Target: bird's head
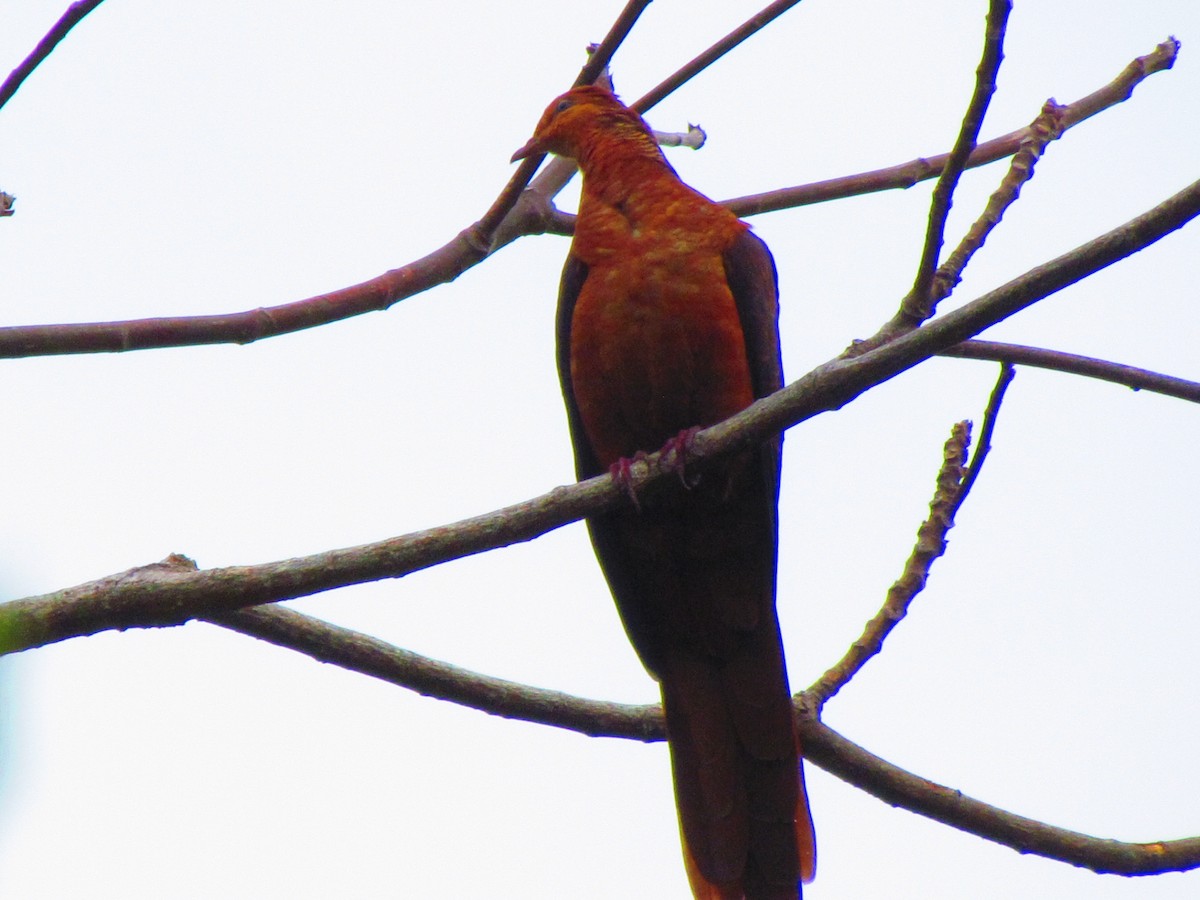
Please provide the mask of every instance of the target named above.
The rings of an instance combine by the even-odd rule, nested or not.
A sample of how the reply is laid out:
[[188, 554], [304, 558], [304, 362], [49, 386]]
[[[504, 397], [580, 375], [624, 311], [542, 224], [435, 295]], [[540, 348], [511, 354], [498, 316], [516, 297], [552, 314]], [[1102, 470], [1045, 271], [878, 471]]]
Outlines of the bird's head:
[[532, 138], [513, 155], [512, 162], [546, 151], [578, 160], [589, 144], [604, 135], [627, 135], [648, 139], [654, 147], [653, 137], [639, 114], [624, 105], [610, 90], [594, 85], [577, 87], [559, 96], [548, 106], [537, 125]]

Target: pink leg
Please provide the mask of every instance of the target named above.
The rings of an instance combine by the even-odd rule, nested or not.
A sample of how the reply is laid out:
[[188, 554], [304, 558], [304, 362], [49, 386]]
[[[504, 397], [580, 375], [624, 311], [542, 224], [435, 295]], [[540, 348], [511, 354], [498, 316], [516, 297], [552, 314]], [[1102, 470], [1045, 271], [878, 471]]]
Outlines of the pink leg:
[[698, 427], [691, 427], [680, 432], [665, 443], [661, 450], [661, 458], [660, 467], [675, 471], [684, 487], [690, 489], [695, 486], [698, 480], [689, 482], [685, 469], [691, 446], [697, 433], [702, 429]]
[[610, 466], [610, 476], [631, 500], [634, 506], [639, 512], [641, 511], [640, 502], [633, 484], [632, 467], [634, 463], [644, 461], [647, 455], [644, 451], [637, 451], [632, 458], [622, 457]]

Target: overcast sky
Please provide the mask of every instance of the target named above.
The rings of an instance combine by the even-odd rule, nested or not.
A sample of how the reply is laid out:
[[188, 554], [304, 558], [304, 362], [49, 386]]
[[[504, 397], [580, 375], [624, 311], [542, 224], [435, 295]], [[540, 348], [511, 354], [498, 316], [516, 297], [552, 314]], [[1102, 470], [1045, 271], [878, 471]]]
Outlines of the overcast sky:
[[[110, 0], [82, 22], [0, 113], [0, 189], [17, 196], [16, 215], [0, 221], [0, 320], [17, 325], [231, 312], [287, 302], [363, 281], [438, 248], [483, 213], [514, 169], [507, 161], [612, 22], [623, 2], [407, 3]], [[685, 898], [665, 745], [595, 738], [498, 718], [423, 697], [211, 626], [104, 634], [28, 652], [0, 664], [0, 898]], [[553, 307], [566, 238], [523, 238], [454, 282], [382, 312], [254, 344], [6, 361], [1, 382], [0, 597], [36, 595], [183, 552], [204, 567], [271, 561], [389, 537], [494, 509], [574, 480], [553, 358]], [[826, 720], [849, 738], [908, 770], [1014, 812], [1101, 837], [1144, 842], [1200, 834], [1200, 663], [1199, 410], [1182, 401], [1054, 373], [1020, 370], [1000, 419], [992, 456], [924, 593], [875, 661], [826, 709]], [[668, 151], [682, 177], [717, 200], [881, 167], [948, 150], [972, 86], [987, 3], [806, 0], [647, 116], [662, 131], [699, 121], [710, 137], [703, 151]], [[1176, 69], [1148, 78], [1130, 101], [1067, 133], [973, 264], [951, 304], [970, 299], [1144, 211], [1200, 177], [1200, 6], [1191, 0], [1017, 2], [985, 139], [1028, 124], [1049, 96], [1065, 103], [1092, 92], [1172, 33], [1184, 43]], [[923, 518], [951, 424], [981, 415], [997, 366], [948, 359], [923, 366], [787, 434], [778, 601], [794, 688], [809, 684], [845, 652], [897, 576]], [[652, 703], [658, 693], [626, 642], [580, 523], [531, 542], [392, 581], [307, 598], [295, 608], [484, 673], [601, 699]], [[1017, 853], [882, 803], [809, 765], [821, 863], [807, 898], [1187, 898], [1200, 896], [1200, 873], [1124, 880]], [[792, 380], [890, 317], [914, 273], [930, 189], [923, 186], [754, 218], [780, 267], [783, 355]], [[999, 326], [986, 336], [1083, 353], [1200, 380], [1200, 225], [1196, 225]], [[761, 2], [658, 0], [612, 63], [618, 92], [632, 100], [754, 12]], [[65, 8], [67, 0], [0, 0], [1, 72], [15, 67]], [[1001, 179], [1003, 163], [967, 174], [948, 229], [956, 240]]]

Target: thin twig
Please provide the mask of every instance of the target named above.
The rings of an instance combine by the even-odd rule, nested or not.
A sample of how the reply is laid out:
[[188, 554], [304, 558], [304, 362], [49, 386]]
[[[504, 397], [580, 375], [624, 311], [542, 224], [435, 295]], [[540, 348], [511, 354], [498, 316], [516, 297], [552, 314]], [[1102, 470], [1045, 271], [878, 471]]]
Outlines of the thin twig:
[[[504, 244], [496, 240], [496, 234], [512, 216], [514, 209], [545, 155], [537, 154], [524, 160], [484, 216], [467, 231], [474, 246], [483, 252], [484, 257]], [[628, 35], [633, 26], [652, 0], [629, 0], [600, 44], [593, 49], [575, 81], [575, 85], [592, 83], [606, 68], [613, 55]]]
[[886, 638], [905, 616], [914, 599], [925, 587], [933, 562], [945, 552], [947, 535], [979, 475], [990, 451], [992, 436], [1005, 393], [1015, 374], [1013, 367], [1005, 362], [991, 394], [984, 415], [984, 422], [969, 465], [964, 467], [967, 446], [970, 441], [971, 422], [965, 421], [956, 424], [944, 448], [943, 463], [937, 477], [937, 486], [930, 504], [930, 515], [919, 528], [917, 542], [903, 569], [902, 575], [891, 587], [879, 612], [867, 623], [861, 636], [854, 642], [841, 660], [822, 675], [803, 695], [817, 712], [852, 679], [872, 657], [879, 653]]
[[984, 244], [1007, 210], [1017, 199], [1023, 186], [1033, 177], [1037, 161], [1049, 143], [1062, 135], [1062, 107], [1049, 100], [1029, 128], [1030, 136], [1013, 157], [1009, 167], [999, 186], [989, 199], [984, 210], [968, 230], [956, 248], [937, 269], [929, 288], [929, 302], [925, 311], [931, 315], [941, 301], [948, 297], [961, 280], [962, 274], [971, 258]]
[[[469, 228], [430, 255], [361, 284], [287, 304], [226, 314], [130, 320], [110, 322], [0, 327], [0, 358], [125, 351], [222, 343], [244, 344], [318, 326], [373, 311], [381, 311], [405, 299], [458, 277], [504, 243], [500, 240], [482, 249], [480, 231]], [[945, 159], [944, 155], [872, 173], [732, 200], [726, 205], [742, 216], [838, 197], [910, 185], [937, 174]], [[1171, 68], [1179, 48], [1173, 39], [1158, 46], [1154, 52], [1131, 62], [1116, 80], [1064, 110], [1065, 129], [1128, 97], [1137, 83], [1151, 73]], [[551, 209], [547, 203], [525, 200], [558, 163], [551, 163], [520, 196], [515, 223], [507, 219], [501, 227], [511, 241], [518, 234], [544, 232], [570, 234], [574, 218]], [[978, 165], [1011, 155], [1029, 135], [1026, 128], [979, 146], [970, 163], [982, 152]]]
[[616, 51], [625, 40], [642, 14], [653, 0], [629, 0], [603, 40], [591, 50], [589, 57], [572, 86], [592, 84], [606, 69]]
[[[579, 518], [628, 501], [625, 492], [605, 475], [460, 523], [366, 545], [260, 565], [198, 571], [175, 570], [146, 576], [135, 570], [59, 592], [0, 605], [0, 653], [18, 651], [108, 629], [176, 625], [191, 618], [308, 595], [351, 584], [396, 577], [471, 554], [530, 539]], [[1200, 182], [1196, 182], [1149, 212], [857, 359], [832, 360], [735, 416], [695, 435], [688, 460], [701, 467], [713, 458], [755, 444], [771, 434], [826, 411], [839, 409], [866, 391], [1075, 282], [1143, 249], [1200, 214]], [[672, 478], [672, 473], [658, 471], [658, 453], [632, 466], [634, 489], [641, 489], [657, 478]]]
[[1200, 868], [1200, 837], [1142, 843], [1134, 843], [1099, 838], [1050, 825], [990, 806], [957, 790], [916, 776], [866, 751], [823, 724], [802, 719], [801, 732], [806, 759], [890, 805], [900, 807], [1018, 851], [1064, 862], [1099, 873], [1127, 875], [1150, 875]]
[[0, 109], [4, 106], [15, 94], [25, 80], [49, 55], [66, 36], [72, 28], [97, 7], [104, 0], [80, 0], [69, 7], [23, 62], [12, 72], [0, 87]]
[[849, 683], [870, 659], [879, 653], [887, 637], [905, 616], [913, 600], [925, 587], [933, 562], [946, 551], [946, 534], [954, 525], [954, 516], [964, 493], [964, 466], [972, 423], [963, 421], [956, 424], [944, 447], [943, 461], [938, 474], [929, 514], [919, 528], [915, 545], [903, 568], [901, 576], [888, 590], [882, 607], [867, 623], [861, 636], [855, 640], [841, 659], [818, 678], [803, 695], [818, 715], [827, 702]]
[[687, 63], [632, 104], [631, 108], [644, 113], [775, 19], [799, 3], [801, 0], [775, 0], [692, 60]]
[[[749, 216], [891, 189], [907, 189], [922, 181], [938, 176], [945, 168], [950, 154], [944, 153], [874, 171], [725, 200], [724, 204], [740, 216]], [[1172, 68], [1179, 51], [1179, 43], [1172, 38], [1161, 43], [1150, 53], [1134, 60], [1111, 82], [1098, 90], [1062, 108], [1062, 130], [1068, 130], [1091, 117], [1128, 99], [1137, 85], [1151, 74]], [[1031, 128], [1025, 127], [978, 145], [965, 163], [966, 168], [983, 166], [1015, 154], [1031, 138]]]
[[902, 304], [900, 312], [912, 328], [932, 316], [931, 289], [943, 242], [946, 223], [952, 206], [954, 193], [966, 162], [975, 148], [984, 117], [996, 88], [996, 80], [1003, 57], [1003, 45], [1007, 21], [1011, 8], [1011, 0], [990, 0], [986, 24], [983, 54], [976, 73], [975, 89], [962, 120], [959, 133], [933, 192], [922, 254], [912, 289]]
[[973, 455], [962, 482], [961, 487], [949, 510], [951, 521], [955, 517], [978, 478], [991, 449], [991, 441], [998, 415], [1008, 388], [1015, 377], [1015, 369], [1009, 362], [1001, 363], [999, 374], [985, 410], [983, 423]]
[[1092, 378], [1126, 386], [1136, 391], [1145, 390], [1200, 404], [1200, 382], [1192, 381], [1110, 361], [1043, 348], [974, 339], [951, 347], [939, 354], [946, 357], [1015, 363]]
[[[845, 351], [845, 356], [855, 356], [871, 350], [917, 327], [932, 315], [938, 303], [956, 286], [969, 259], [981, 246], [1008, 207], [1018, 197], [1022, 185], [1032, 177], [1035, 165], [1049, 143], [1061, 137], [1072, 117], [1067, 109], [1049, 100], [1029, 127], [1024, 130], [1025, 137], [998, 189], [992, 194], [984, 210], [951, 256], [935, 275], [923, 299], [911, 292], [902, 300], [899, 310], [872, 337], [854, 342]], [[1139, 74], [1143, 77], [1156, 66], [1169, 66], [1179, 46], [1173, 39], [1157, 47], [1154, 54], [1134, 60], [1107, 88], [1079, 101], [1087, 107], [1098, 94], [1123, 99], [1129, 96]]]
[[[451, 701], [500, 716], [563, 728], [592, 736], [658, 741], [666, 736], [658, 705], [635, 706], [590, 700], [481, 675], [397, 648], [380, 640], [277, 606], [212, 618], [215, 623], [317, 659], [434, 697]], [[1100, 839], [1042, 823], [994, 807], [899, 768], [861, 748], [807, 713], [800, 703], [798, 722], [807, 760], [886, 802], [1025, 853], [1031, 853], [1101, 872], [1144, 875], [1200, 868], [1200, 838], [1141, 844]]]
[[622, 736], [649, 742], [664, 740], [664, 730], [658, 704], [639, 707], [583, 698], [485, 675], [403, 649], [372, 636], [345, 628], [275, 605], [204, 617], [206, 621], [305, 654], [321, 662], [332, 664], [412, 690], [422, 695], [454, 703], [502, 717], [567, 729], [593, 736]]
[[[520, 215], [511, 217], [496, 230], [491, 247], [492, 253], [525, 234], [540, 233], [571, 234], [575, 216], [559, 211], [552, 202], [578, 170], [573, 160], [557, 157], [549, 162], [524, 192], [519, 202]], [[643, 113], [800, 1], [796, 0], [776, 0], [715, 43], [703, 53], [679, 69], [640, 99], [630, 104], [631, 108]], [[529, 158], [540, 161], [542, 156]]]
[[[1068, 129], [1129, 98], [1135, 86], [1151, 74], [1172, 68], [1180, 45], [1172, 39], [1158, 45], [1151, 53], [1133, 60], [1109, 85], [1065, 107], [1050, 99], [1030, 125], [977, 145], [965, 163], [964, 168], [980, 167], [1023, 152], [1040, 155], [1044, 150], [1049, 115], [1058, 131], [1048, 137], [1055, 139]], [[741, 218], [887, 190], [905, 189], [941, 175], [950, 156], [949, 152], [878, 170], [721, 201]], [[540, 232], [567, 235], [573, 232], [575, 216], [548, 207], [538, 223]], [[983, 216], [993, 214], [993, 198]], [[969, 234], [963, 244], [973, 238]], [[569, 161], [566, 168], [574, 170]], [[1014, 177], [1010, 173], [1005, 183]]]

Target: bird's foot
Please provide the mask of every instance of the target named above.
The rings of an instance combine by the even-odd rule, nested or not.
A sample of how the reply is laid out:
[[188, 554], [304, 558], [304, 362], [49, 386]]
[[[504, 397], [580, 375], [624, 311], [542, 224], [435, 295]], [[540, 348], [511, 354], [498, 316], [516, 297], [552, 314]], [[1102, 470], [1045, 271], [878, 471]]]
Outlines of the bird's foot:
[[634, 507], [640, 512], [641, 508], [639, 499], [633, 482], [632, 467], [636, 463], [645, 461], [647, 454], [643, 451], [637, 451], [632, 458], [622, 457], [610, 466], [610, 477], [632, 501]]
[[659, 465], [661, 469], [675, 472], [678, 476], [685, 489], [691, 489], [699, 483], [699, 475], [693, 480], [689, 480], [686, 471], [686, 465], [695, 436], [701, 430], [698, 426], [683, 430], [666, 442], [660, 452], [660, 461]]

